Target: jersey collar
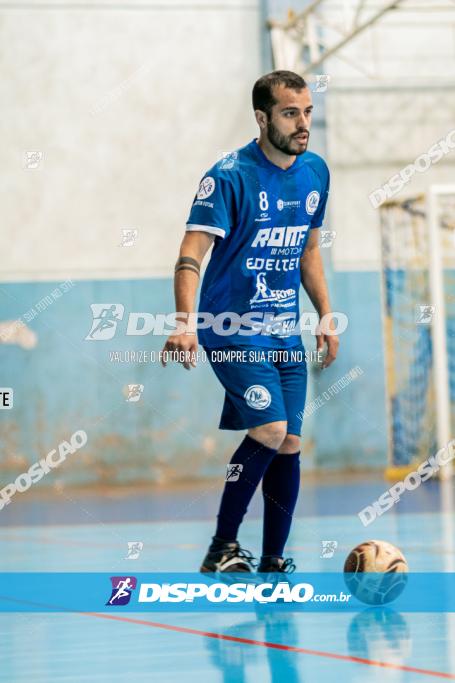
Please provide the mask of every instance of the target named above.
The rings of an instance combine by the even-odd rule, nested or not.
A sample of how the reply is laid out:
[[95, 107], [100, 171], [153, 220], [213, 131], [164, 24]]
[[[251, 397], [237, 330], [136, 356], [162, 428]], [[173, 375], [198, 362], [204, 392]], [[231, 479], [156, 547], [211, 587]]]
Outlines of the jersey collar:
[[255, 155], [262, 165], [278, 173], [283, 174], [290, 174], [300, 167], [302, 162], [301, 158], [304, 154], [297, 156], [294, 162], [288, 169], [283, 169], [272, 162], [268, 158], [264, 153], [257, 142], [257, 138], [255, 138], [251, 141], [250, 145]]

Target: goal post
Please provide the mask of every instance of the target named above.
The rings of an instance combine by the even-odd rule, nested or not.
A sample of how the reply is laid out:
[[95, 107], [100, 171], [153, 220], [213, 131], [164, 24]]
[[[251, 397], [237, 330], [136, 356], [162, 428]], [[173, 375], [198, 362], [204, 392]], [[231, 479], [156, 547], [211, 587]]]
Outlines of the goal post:
[[[455, 268], [455, 185], [434, 185], [429, 189], [427, 207], [429, 236], [429, 280], [431, 297], [435, 307], [432, 323], [432, 336], [435, 390], [436, 441], [438, 449], [443, 447], [451, 440], [451, 421], [450, 388], [447, 324], [451, 300], [455, 297], [455, 292], [451, 287], [450, 269]], [[449, 478], [453, 469], [451, 463], [441, 469], [440, 476], [443, 480]]]
[[[455, 423], [455, 364], [449, 362], [455, 351], [455, 185], [441, 186], [431, 186], [426, 194], [402, 200], [384, 202], [380, 208], [382, 259], [382, 287], [384, 354], [386, 373], [386, 395], [388, 426], [388, 460], [385, 477], [395, 480], [403, 478], [450, 441]], [[452, 472], [452, 462], [440, 469], [440, 478], [449, 478]]]

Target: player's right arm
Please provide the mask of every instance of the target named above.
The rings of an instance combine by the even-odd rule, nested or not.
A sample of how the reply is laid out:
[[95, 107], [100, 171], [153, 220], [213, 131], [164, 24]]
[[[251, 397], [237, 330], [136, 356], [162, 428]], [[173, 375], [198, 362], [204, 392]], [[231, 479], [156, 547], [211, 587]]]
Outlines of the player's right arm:
[[[177, 320], [187, 323], [190, 314], [194, 314], [196, 294], [199, 282], [199, 270], [204, 257], [216, 238], [224, 239], [229, 235], [234, 224], [236, 215], [234, 181], [230, 171], [226, 175], [217, 162], [205, 175], [200, 182], [190, 212], [186, 225], [186, 232], [180, 250], [179, 258], [176, 265], [174, 287], [177, 313], [184, 314], [177, 316]], [[197, 351], [198, 343], [195, 329], [178, 330], [169, 337], [162, 351], [190, 352], [193, 356]], [[183, 364], [186, 369], [190, 369], [194, 362], [184, 361]]]
[[[178, 259], [175, 267], [174, 284], [174, 291], [177, 315], [176, 320], [186, 324], [190, 314], [195, 312], [195, 302], [199, 281], [200, 267], [204, 257], [214, 241], [215, 235], [207, 232], [193, 230], [186, 233], [182, 241]], [[196, 354], [198, 346], [196, 330], [187, 329], [182, 333], [174, 333], [170, 335], [165, 344], [162, 352], [186, 352], [190, 354]], [[187, 359], [182, 365], [188, 370], [196, 364]], [[166, 359], [162, 356], [162, 364], [166, 367]]]

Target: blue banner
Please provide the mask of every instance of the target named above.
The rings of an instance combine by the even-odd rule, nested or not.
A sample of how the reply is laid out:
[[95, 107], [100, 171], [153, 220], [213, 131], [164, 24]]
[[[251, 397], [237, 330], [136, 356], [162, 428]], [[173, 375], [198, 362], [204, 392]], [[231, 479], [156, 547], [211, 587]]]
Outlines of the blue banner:
[[253, 611], [260, 609], [301, 612], [352, 612], [362, 610], [368, 605], [391, 605], [400, 612], [455, 612], [455, 573], [363, 574], [324, 573], [268, 574], [229, 574], [171, 573], [130, 574], [120, 571], [116, 573], [1, 573], [0, 612], [103, 612], [107, 613], [136, 612], [172, 612]]

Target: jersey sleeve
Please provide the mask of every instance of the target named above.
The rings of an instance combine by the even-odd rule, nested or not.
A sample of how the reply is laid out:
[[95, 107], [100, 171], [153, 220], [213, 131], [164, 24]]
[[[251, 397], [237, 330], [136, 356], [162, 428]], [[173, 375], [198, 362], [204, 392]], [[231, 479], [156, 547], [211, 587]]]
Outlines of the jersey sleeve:
[[208, 172], [202, 179], [192, 205], [186, 227], [186, 231], [202, 231], [210, 233], [222, 238], [226, 237], [230, 232], [234, 223], [235, 207], [234, 194], [231, 182], [221, 175], [215, 168]]
[[326, 210], [330, 185], [330, 175], [327, 166], [324, 164], [318, 174], [321, 180], [321, 191], [318, 206], [311, 221], [311, 228], [318, 228], [322, 227]]

